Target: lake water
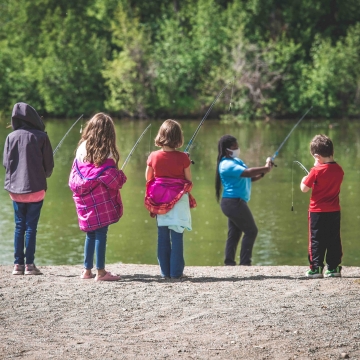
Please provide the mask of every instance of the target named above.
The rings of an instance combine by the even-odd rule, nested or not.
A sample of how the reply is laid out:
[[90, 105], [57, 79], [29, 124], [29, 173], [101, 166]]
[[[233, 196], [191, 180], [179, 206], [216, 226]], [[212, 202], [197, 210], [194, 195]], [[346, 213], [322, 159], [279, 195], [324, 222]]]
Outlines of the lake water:
[[[309, 154], [309, 142], [314, 135], [322, 132], [332, 138], [335, 148], [335, 160], [343, 167], [345, 174], [340, 196], [342, 216], [343, 265], [360, 266], [360, 192], [359, 188], [360, 172], [360, 122], [322, 122], [305, 119], [296, 129], [281, 150], [276, 160], [277, 167], [260, 181], [253, 184], [251, 199], [249, 203], [259, 230], [253, 253], [253, 265], [307, 265], [307, 211], [310, 193], [302, 194], [298, 186], [305, 173], [293, 161], [298, 160], [309, 169], [314, 161]], [[266, 157], [273, 155], [295, 123], [294, 121], [255, 122], [250, 124], [222, 124], [218, 121], [207, 120], [201, 129], [190, 155], [195, 162], [192, 168], [194, 186], [192, 192], [199, 206], [192, 211], [193, 231], [184, 233], [184, 248], [186, 265], [222, 265], [227, 229], [227, 221], [215, 199], [214, 182], [218, 139], [225, 134], [231, 134], [237, 138], [241, 149], [241, 157], [249, 167], [264, 165]], [[84, 233], [79, 230], [75, 208], [68, 185], [68, 178], [76, 145], [80, 137], [80, 121], [72, 130], [55, 156], [55, 169], [48, 183], [48, 189], [38, 228], [36, 259], [37, 265], [81, 264], [83, 260]], [[151, 121], [152, 126], [137, 148], [125, 170], [128, 180], [121, 192], [124, 205], [124, 214], [121, 220], [109, 227], [106, 263], [124, 263], [157, 264], [156, 254], [157, 234], [156, 221], [150, 217], [143, 205], [145, 182], [144, 176], [147, 155], [154, 150], [153, 140], [162, 121]], [[13, 236], [14, 226], [12, 202], [4, 189], [0, 194], [0, 264], [13, 264]], [[122, 164], [138, 137], [150, 122], [135, 122], [117, 121], [116, 125], [118, 141]], [[67, 121], [46, 121], [46, 128], [54, 149], [75, 119]], [[199, 123], [195, 121], [181, 121], [186, 145]], [[5, 139], [10, 130], [5, 128], [5, 124], [0, 124], [2, 129], [0, 133], [0, 143], [1, 155]], [[4, 170], [1, 166], [0, 179], [3, 184]], [[291, 211], [293, 193], [294, 211]]]

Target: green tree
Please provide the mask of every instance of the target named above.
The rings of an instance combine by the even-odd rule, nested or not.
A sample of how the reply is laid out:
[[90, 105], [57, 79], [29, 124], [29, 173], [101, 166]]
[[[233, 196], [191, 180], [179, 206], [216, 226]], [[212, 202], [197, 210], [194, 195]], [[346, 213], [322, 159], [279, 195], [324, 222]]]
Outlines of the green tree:
[[[87, 114], [102, 110], [133, 117], [162, 116], [194, 116], [205, 111], [223, 86], [236, 76], [233, 88], [233, 114], [242, 118], [275, 117], [296, 116], [312, 103], [315, 107], [312, 115], [323, 116], [354, 116], [358, 115], [359, 83], [359, 36], [360, 8], [357, 0], [327, 0], [315, 2], [310, 0], [174, 0], [152, 1], [122, 0], [79, 0], [71, 2], [64, 0], [1, 0], [0, 5], [0, 104], [2, 112], [8, 113], [16, 101], [28, 101], [42, 113], [54, 116], [73, 116], [81, 112]], [[230, 101], [230, 88], [219, 100], [211, 114], [223, 113]]]
[[63, 116], [72, 116], [82, 113], [90, 114], [103, 109], [105, 100], [103, 82], [101, 72], [103, 60], [106, 54], [106, 43], [90, 31], [87, 16], [78, 16], [73, 9], [68, 9], [65, 17], [59, 7], [54, 12], [45, 17], [42, 22], [41, 42], [38, 50], [45, 55], [39, 62], [39, 70], [38, 74], [39, 80], [38, 92], [43, 101], [46, 112]]
[[151, 80], [152, 76], [150, 62], [150, 37], [145, 28], [140, 22], [139, 17], [129, 15], [130, 9], [126, 5], [120, 4], [116, 11], [112, 25], [113, 42], [119, 50], [113, 50], [112, 56], [112, 60], [106, 61], [103, 75], [109, 92], [106, 102], [106, 107], [111, 111], [120, 115], [126, 115], [143, 118], [156, 109], [156, 105], [151, 106], [154, 97], [151, 85]]
[[89, 15], [89, 10], [95, 1], [82, 0], [74, 2], [51, 0], [15, 0], [8, 2], [6, 17], [12, 19], [5, 24], [4, 29], [10, 35], [6, 35], [7, 49], [15, 60], [10, 69], [12, 81], [12, 89], [9, 93], [8, 99], [13, 103], [13, 96], [18, 101], [25, 101], [30, 103], [39, 110], [57, 116], [70, 116], [83, 112], [88, 114], [103, 109], [103, 103], [105, 96], [101, 71], [103, 59], [106, 55], [106, 42], [100, 39], [96, 30], [103, 27], [99, 20]]
[[340, 40], [333, 46], [330, 39], [322, 39], [318, 38], [313, 47], [312, 54], [313, 63], [304, 69], [304, 77], [306, 80], [303, 87], [304, 95], [304, 101], [306, 101], [314, 106], [314, 114], [318, 116], [333, 117], [338, 117], [360, 115], [360, 93], [360, 23], [354, 27], [350, 28], [346, 37]]

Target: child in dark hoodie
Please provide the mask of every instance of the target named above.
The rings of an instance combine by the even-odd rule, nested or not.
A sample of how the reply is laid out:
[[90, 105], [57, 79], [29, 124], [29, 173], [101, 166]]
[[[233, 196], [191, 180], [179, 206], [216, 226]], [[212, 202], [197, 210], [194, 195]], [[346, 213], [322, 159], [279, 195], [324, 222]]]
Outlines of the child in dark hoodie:
[[[4, 149], [3, 160], [3, 164], [6, 170], [4, 187], [9, 193], [10, 197], [13, 201], [15, 216], [14, 255], [15, 259], [13, 273], [15, 275], [37, 275], [41, 274], [40, 270], [35, 266], [34, 262], [37, 226], [47, 187], [46, 178], [50, 177], [54, 166], [53, 153], [50, 141], [45, 131], [45, 126], [35, 109], [26, 103], [15, 103], [12, 113], [12, 127], [14, 131], [7, 136]], [[24, 242], [26, 251], [24, 254]]]

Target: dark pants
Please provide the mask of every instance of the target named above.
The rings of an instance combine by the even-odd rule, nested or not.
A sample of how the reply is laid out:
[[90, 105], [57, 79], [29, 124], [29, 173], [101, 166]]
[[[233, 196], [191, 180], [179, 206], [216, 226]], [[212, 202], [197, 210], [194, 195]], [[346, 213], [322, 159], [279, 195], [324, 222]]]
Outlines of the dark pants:
[[[13, 202], [15, 222], [14, 245], [14, 258], [15, 256], [14, 264], [24, 265], [25, 259], [26, 257], [26, 264], [33, 264], [34, 260], [36, 245], [36, 239], [37, 227], [43, 202], [44, 201], [29, 203]], [[25, 244], [26, 253], [24, 253], [24, 242]]]
[[235, 257], [238, 244], [243, 233], [244, 233], [241, 244], [240, 259], [240, 265], [251, 265], [252, 250], [258, 231], [258, 230], [251, 212], [247, 204], [244, 200], [237, 198], [222, 198], [221, 203], [221, 208], [223, 212], [228, 218], [228, 236], [225, 251], [225, 265], [236, 265]]
[[328, 269], [333, 270], [341, 263], [342, 255], [342, 247], [340, 233], [340, 211], [336, 212], [309, 212], [308, 218], [309, 224], [309, 239], [308, 256], [311, 270], [314, 270], [319, 267], [324, 267], [324, 258], [326, 252], [326, 262], [328, 266]]

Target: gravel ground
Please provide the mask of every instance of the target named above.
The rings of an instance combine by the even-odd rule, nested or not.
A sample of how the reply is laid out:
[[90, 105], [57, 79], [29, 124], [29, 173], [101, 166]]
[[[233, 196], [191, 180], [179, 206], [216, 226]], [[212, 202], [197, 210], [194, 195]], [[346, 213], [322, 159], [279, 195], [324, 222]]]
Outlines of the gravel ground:
[[39, 276], [11, 276], [12, 266], [0, 266], [0, 358], [53, 359], [272, 359], [360, 359], [360, 267], [344, 267], [342, 278], [308, 279], [304, 277], [306, 267], [285, 266], [275, 267], [186, 267], [187, 280], [180, 282], [161, 281], [157, 266], [146, 265], [112, 264], [107, 269], [122, 274], [123, 281], [116, 282], [98, 282], [80, 279], [81, 266], [56, 266], [40, 267], [44, 274]]

